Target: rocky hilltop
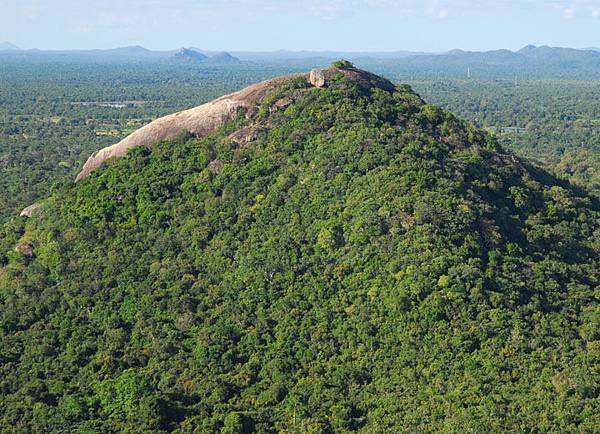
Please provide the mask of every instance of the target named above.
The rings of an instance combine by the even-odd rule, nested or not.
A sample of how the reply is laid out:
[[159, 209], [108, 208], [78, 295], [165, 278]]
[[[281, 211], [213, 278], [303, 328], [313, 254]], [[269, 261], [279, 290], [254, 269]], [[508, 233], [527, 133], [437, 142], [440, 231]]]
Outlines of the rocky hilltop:
[[491, 135], [426, 102], [410, 89], [340, 62], [335, 67], [264, 82], [190, 110], [162, 118], [90, 158], [78, 182], [57, 186], [40, 207], [0, 228], [0, 432], [263, 433], [320, 433], [597, 432], [600, 409], [599, 355], [600, 207], [596, 199], [505, 151]]
[[172, 139], [183, 133], [189, 133], [198, 138], [206, 136], [234, 118], [240, 109], [246, 109], [248, 118], [252, 118], [266, 95], [284, 83], [294, 78], [303, 78], [313, 87], [323, 87], [327, 86], [328, 81], [338, 74], [349, 78], [363, 87], [378, 88], [392, 93], [395, 88], [393, 84], [387, 80], [369, 72], [351, 67], [340, 68], [336, 67], [322, 69], [315, 69], [309, 73], [292, 75], [273, 79], [252, 85], [240, 91], [222, 97], [197, 107], [160, 118], [141, 128], [116, 144], [100, 150], [91, 155], [75, 179], [80, 180], [86, 177], [108, 159], [123, 156], [131, 149], [138, 146], [149, 145], [165, 140]]
[[200, 63], [205, 61], [208, 57], [206, 55], [198, 51], [191, 49], [186, 48], [182, 48], [176, 52], [173, 56], [176, 59], [185, 61], [196, 62]]

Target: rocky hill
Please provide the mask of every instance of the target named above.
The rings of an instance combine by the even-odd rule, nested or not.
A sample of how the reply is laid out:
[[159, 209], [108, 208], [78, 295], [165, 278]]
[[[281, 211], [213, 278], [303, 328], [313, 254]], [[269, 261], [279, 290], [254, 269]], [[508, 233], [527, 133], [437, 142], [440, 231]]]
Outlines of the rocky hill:
[[192, 49], [182, 48], [173, 54], [173, 57], [178, 60], [193, 62], [197, 62], [199, 63], [204, 62], [207, 58], [207, 56], [200, 52]]
[[[115, 145], [100, 150], [92, 155], [87, 161], [78, 176], [77, 180], [83, 179], [108, 159], [123, 156], [132, 148], [142, 145], [150, 145], [165, 140], [173, 139], [183, 133], [188, 133], [198, 138], [206, 136], [236, 117], [241, 109], [245, 110], [248, 118], [254, 116], [266, 95], [274, 91], [284, 83], [294, 78], [300, 78], [306, 80], [311, 86], [324, 87], [331, 78], [338, 74], [348, 77], [363, 87], [375, 87], [390, 91], [394, 90], [394, 85], [390, 82], [368, 72], [356, 69], [342, 69], [333, 67], [326, 69], [316, 69], [309, 73], [268, 80], [248, 87], [242, 90], [188, 110], [163, 117], [156, 120], [136, 131]], [[282, 108], [292, 102], [286, 97], [277, 103]]]
[[598, 290], [600, 283], [600, 207], [594, 198], [504, 151], [490, 135], [423, 101], [415, 92], [339, 61], [334, 67], [265, 82], [191, 110], [155, 121], [116, 145], [91, 156], [77, 182], [60, 187], [29, 217], [17, 217], [0, 230], [0, 430], [8, 432], [312, 432], [595, 432], [600, 412]]
[[177, 60], [202, 64], [212, 64], [219, 65], [230, 64], [240, 62], [239, 59], [226, 52], [221, 52], [210, 55], [210, 56], [196, 49], [190, 48], [182, 48], [173, 54], [172, 57]]

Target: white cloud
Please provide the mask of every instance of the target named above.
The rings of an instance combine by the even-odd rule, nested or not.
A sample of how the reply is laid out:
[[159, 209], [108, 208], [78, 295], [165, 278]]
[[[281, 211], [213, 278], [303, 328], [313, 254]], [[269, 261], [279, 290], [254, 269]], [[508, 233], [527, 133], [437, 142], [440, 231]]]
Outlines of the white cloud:
[[600, 0], [555, 0], [553, 1], [543, 2], [545, 3], [559, 13], [566, 19], [572, 20], [571, 19], [587, 17], [591, 16], [596, 18], [600, 18]]

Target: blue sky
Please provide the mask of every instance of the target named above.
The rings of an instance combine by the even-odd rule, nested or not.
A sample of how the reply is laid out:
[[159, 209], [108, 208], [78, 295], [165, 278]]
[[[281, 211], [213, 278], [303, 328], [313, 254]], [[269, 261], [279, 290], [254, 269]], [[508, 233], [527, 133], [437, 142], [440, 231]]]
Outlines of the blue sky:
[[287, 49], [298, 50], [389, 51], [400, 50], [443, 51], [455, 48], [478, 50], [502, 48], [516, 49], [528, 44], [578, 47], [600, 46], [600, 0], [542, 1], [532, 0], [293, 0], [0, 0], [0, 41], [7, 40], [25, 48], [106, 48], [137, 44], [156, 49], [168, 49], [189, 46], [219, 50], [266, 50]]

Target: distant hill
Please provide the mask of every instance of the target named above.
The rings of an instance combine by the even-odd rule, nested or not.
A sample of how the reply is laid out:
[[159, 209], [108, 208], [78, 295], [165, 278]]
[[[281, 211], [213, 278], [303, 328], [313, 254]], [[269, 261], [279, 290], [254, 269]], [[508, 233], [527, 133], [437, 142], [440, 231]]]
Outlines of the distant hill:
[[441, 54], [435, 54], [409, 57], [398, 61], [393, 64], [386, 63], [390, 68], [394, 68], [399, 74], [427, 76], [435, 75], [440, 76], [466, 76], [469, 72], [473, 78], [508, 78], [516, 75], [525, 78], [600, 78], [600, 52], [567, 48], [529, 45], [515, 52], [508, 50], [497, 50], [481, 52], [474, 52], [459, 50], [454, 50]]
[[226, 52], [221, 52], [211, 56], [206, 60], [211, 62], [212, 63], [235, 63], [240, 62], [240, 59]]
[[240, 62], [239, 59], [226, 52], [221, 52], [209, 55], [210, 52], [202, 52], [201, 50], [193, 48], [183, 48], [174, 53], [172, 57], [178, 60], [182, 60], [190, 62], [210, 64], [227, 64]]
[[115, 58], [149, 59], [155, 59], [166, 58], [173, 54], [173, 51], [163, 51], [151, 50], [139, 45], [134, 45], [132, 46], [120, 47], [109, 49], [105, 49], [66, 51], [61, 51], [62, 54], [72, 54], [84, 56]]
[[173, 58], [180, 60], [192, 62], [204, 62], [207, 58], [207, 56], [200, 52], [193, 49], [183, 48], [174, 53]]
[[537, 47], [532, 45], [527, 45], [516, 53], [529, 59], [533, 59], [544, 62], [550, 62], [579, 61], [600, 60], [600, 54], [599, 54], [592, 50], [582, 50], [570, 48], [554, 47], [546, 46], [546, 45]]
[[422, 56], [417, 59], [424, 61], [428, 61], [431, 57], [435, 57], [438, 61], [455, 59], [462, 60], [470, 60], [475, 63], [504, 64], [511, 64], [524, 63], [528, 61], [533, 61], [541, 63], [563, 62], [567, 61], [576, 62], [598, 62], [600, 59], [600, 54], [589, 50], [582, 50], [569, 48], [528, 45], [515, 52], [504, 49], [479, 52], [475, 52], [459, 50], [453, 50], [439, 55], [427, 56]]
[[137, 44], [136, 46], [130, 46], [107, 49], [50, 50], [34, 49], [23, 50], [17, 48], [1, 49], [3, 57], [10, 56], [18, 56], [18, 59], [25, 59], [49, 61], [71, 62], [86, 61], [92, 58], [96, 61], [101, 60], [123, 61], [129, 59], [137, 61], [167, 58], [172, 55], [175, 51], [158, 51], [150, 50]]
[[133, 46], [119, 47], [118, 48], [102, 50], [97, 50], [97, 52], [105, 54], [117, 55], [126, 56], [134, 56], [138, 57], [151, 56], [156, 53], [161, 53], [159, 52], [153, 51], [138, 45]]
[[0, 51], [8, 51], [19, 50], [21, 49], [17, 46], [9, 42], [0, 42]]

